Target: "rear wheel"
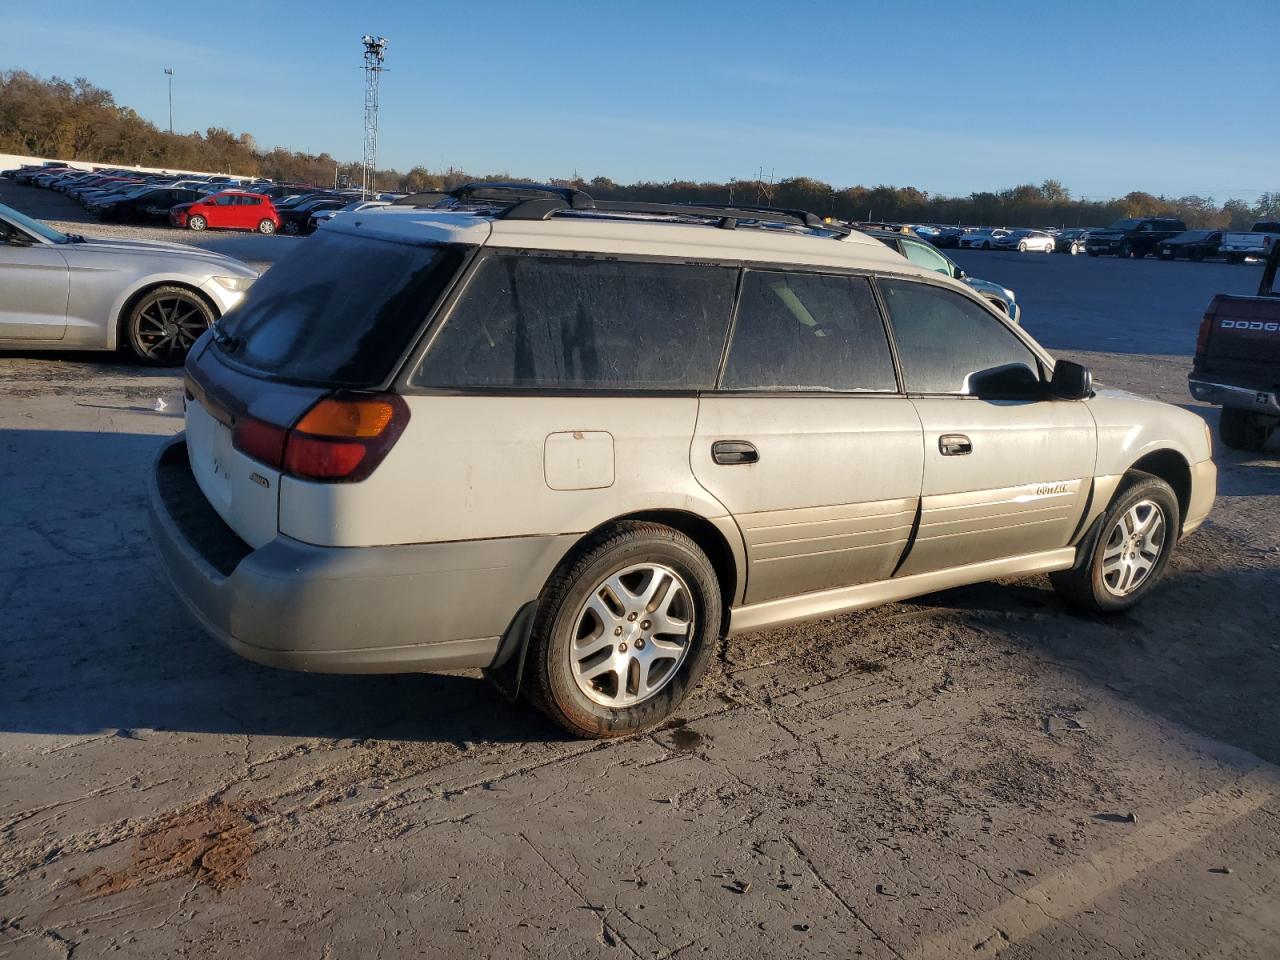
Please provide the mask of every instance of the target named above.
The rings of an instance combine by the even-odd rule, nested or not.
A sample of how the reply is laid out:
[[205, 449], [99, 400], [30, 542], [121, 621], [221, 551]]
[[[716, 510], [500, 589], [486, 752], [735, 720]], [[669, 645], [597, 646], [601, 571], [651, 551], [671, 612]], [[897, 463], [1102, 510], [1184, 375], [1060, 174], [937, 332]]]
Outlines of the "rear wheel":
[[190, 347], [215, 319], [213, 310], [203, 299], [189, 289], [177, 286], [162, 286], [150, 291], [135, 303], [126, 320], [127, 339], [132, 350], [144, 362], [160, 365], [176, 365], [182, 363]]
[[1133, 247], [1129, 241], [1124, 241], [1120, 248], [1119, 256], [1123, 258], [1132, 258], [1134, 255]]
[[276, 228], [275, 224], [271, 219], [264, 219], [260, 221], [257, 227], [257, 232], [264, 235], [270, 235], [274, 233]]
[[671, 715], [704, 673], [719, 638], [722, 604], [716, 573], [702, 550], [688, 537], [671, 528], [648, 522], [624, 522], [600, 532], [557, 572], [541, 597], [530, 637], [528, 691], [533, 703], [563, 729], [577, 736], [600, 738], [626, 735], [651, 727]]
[[283, 228], [284, 232], [289, 235], [297, 235], [300, 231], [298, 223], [294, 221], [290, 220], [284, 223]]
[[193, 215], [188, 218], [187, 225], [190, 230], [195, 231], [202, 231], [206, 229], [207, 225], [206, 219], [200, 215]]
[[1266, 416], [1239, 409], [1223, 407], [1221, 411], [1219, 433], [1224, 444], [1234, 449], [1255, 452], [1262, 450], [1266, 446], [1273, 428], [1273, 422]]
[[1019, 252], [1024, 253], [1028, 250], [1027, 245], [1025, 241], [1020, 241], [1017, 248]]
[[1072, 569], [1049, 575], [1054, 588], [1072, 604], [1093, 613], [1120, 613], [1136, 605], [1155, 587], [1163, 573], [1181, 527], [1179, 507], [1174, 491], [1165, 481], [1149, 474], [1134, 472], [1129, 476], [1096, 526], [1087, 550]]

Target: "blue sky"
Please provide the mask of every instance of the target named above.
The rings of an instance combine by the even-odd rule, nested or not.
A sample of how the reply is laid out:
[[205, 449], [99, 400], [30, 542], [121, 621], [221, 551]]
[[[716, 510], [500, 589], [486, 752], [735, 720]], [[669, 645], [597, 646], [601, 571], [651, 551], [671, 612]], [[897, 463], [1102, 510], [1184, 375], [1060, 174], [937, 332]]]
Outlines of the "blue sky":
[[391, 38], [383, 84], [379, 166], [406, 169], [415, 164], [537, 177], [605, 175], [616, 180], [752, 178], [761, 167], [779, 178], [805, 174], [837, 185], [889, 183], [956, 195], [1056, 177], [1078, 195], [1107, 198], [1133, 190], [1249, 199], [1280, 186], [1280, 134], [1274, 98], [1280, 1], [1252, 0], [1222, 4], [1134, 0], [1048, 2], [880, 2], [845, 0], [608, 3], [386, 2], [344, 3], [222, 0], [211, 6], [132, 0], [109, 4], [73, 1], [46, 8], [24, 4], [2, 17], [0, 67], [90, 79], [162, 127], [168, 122], [164, 66], [175, 68], [175, 125], [180, 131], [219, 126], [252, 133], [258, 142], [358, 159], [361, 149], [360, 34], [371, 31]]

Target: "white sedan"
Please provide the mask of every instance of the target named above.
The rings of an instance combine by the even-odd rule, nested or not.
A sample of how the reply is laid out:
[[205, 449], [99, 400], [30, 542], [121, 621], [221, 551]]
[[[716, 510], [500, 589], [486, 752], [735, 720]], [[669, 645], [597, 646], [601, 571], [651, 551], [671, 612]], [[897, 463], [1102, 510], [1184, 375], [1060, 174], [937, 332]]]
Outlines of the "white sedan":
[[981, 228], [962, 235], [959, 240], [959, 248], [990, 250], [997, 246], [999, 240], [1008, 235], [1009, 231], [1003, 229]]
[[1042, 230], [1020, 229], [1011, 232], [993, 242], [993, 249], [1016, 250], [1020, 252], [1034, 251], [1048, 253], [1054, 253], [1056, 246], [1055, 238]]

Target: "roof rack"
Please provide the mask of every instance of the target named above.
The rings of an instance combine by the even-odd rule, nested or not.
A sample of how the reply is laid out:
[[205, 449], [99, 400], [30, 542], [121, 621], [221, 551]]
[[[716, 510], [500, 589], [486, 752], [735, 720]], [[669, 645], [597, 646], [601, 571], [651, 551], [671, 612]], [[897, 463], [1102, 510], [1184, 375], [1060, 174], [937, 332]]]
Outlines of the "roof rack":
[[712, 203], [675, 203], [597, 200], [577, 188], [530, 183], [474, 182], [445, 193], [427, 192], [412, 194], [394, 201], [392, 205], [455, 207], [496, 207], [496, 217], [512, 220], [545, 220], [562, 213], [634, 214], [663, 216], [714, 222], [722, 229], [734, 229], [741, 223], [774, 225], [824, 231], [844, 237], [852, 231], [842, 224], [827, 221], [808, 211], [752, 205]]

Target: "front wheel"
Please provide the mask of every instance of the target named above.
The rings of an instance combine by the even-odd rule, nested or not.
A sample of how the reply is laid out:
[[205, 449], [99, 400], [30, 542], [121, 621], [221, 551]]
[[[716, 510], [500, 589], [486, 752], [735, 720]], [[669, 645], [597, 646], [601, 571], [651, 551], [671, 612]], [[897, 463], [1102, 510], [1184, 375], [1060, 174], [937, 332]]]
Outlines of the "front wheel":
[[1053, 586], [1070, 603], [1089, 612], [1103, 614], [1123, 612], [1137, 604], [1155, 587], [1163, 573], [1181, 528], [1179, 505], [1173, 490], [1164, 480], [1148, 474], [1135, 472], [1131, 474], [1099, 521], [1092, 538], [1086, 538], [1088, 552], [1079, 558], [1074, 568], [1049, 575]]
[[561, 728], [579, 737], [602, 738], [632, 734], [661, 722], [673, 713], [705, 672], [719, 638], [722, 603], [718, 579], [705, 553], [687, 536], [667, 526], [645, 522], [622, 522], [603, 531], [588, 542], [556, 572], [539, 601], [530, 639], [528, 689], [532, 702]]
[[1132, 258], [1134, 255], [1134, 251], [1132, 246], [1127, 240], [1121, 244], [1119, 255], [1122, 258]]
[[283, 227], [285, 233], [289, 235], [297, 235], [299, 232], [299, 225], [294, 221], [286, 221]]
[[162, 286], [147, 293], [134, 305], [126, 320], [126, 332], [130, 347], [140, 360], [149, 363], [168, 366], [182, 363], [194, 341], [216, 320], [212, 309], [202, 298], [187, 288], [176, 286]]
[[1021, 253], [1025, 253], [1028, 248], [1026, 242], [1019, 242], [1017, 249]]
[[193, 215], [188, 218], [187, 225], [190, 230], [195, 231], [202, 231], [206, 229], [207, 225], [206, 219], [200, 215]]
[[276, 228], [275, 224], [271, 219], [264, 219], [260, 221], [257, 227], [257, 232], [264, 235], [270, 235], [274, 233]]
[[1259, 452], [1266, 446], [1273, 428], [1272, 423], [1267, 417], [1244, 410], [1225, 407], [1221, 409], [1219, 434], [1224, 444], [1230, 448], [1252, 452]]

